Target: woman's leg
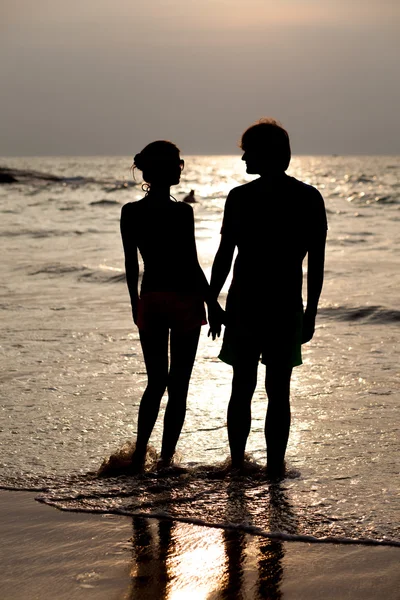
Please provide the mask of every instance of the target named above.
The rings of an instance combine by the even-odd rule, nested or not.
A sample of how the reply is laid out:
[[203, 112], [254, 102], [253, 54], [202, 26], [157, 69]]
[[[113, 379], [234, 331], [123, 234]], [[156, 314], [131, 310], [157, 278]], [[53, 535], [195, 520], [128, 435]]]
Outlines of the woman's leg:
[[[241, 468], [243, 464], [247, 439], [251, 428], [251, 403], [257, 382], [257, 375], [259, 355], [254, 353], [254, 356], [244, 356], [235, 362], [233, 369], [232, 391], [228, 407], [227, 419], [228, 435], [231, 457], [232, 468]], [[249, 354], [253, 354], [250, 350]]]
[[140, 331], [140, 339], [145, 362], [148, 380], [147, 386], [141, 400], [139, 411], [136, 447], [134, 457], [134, 462], [139, 464], [144, 462], [148, 442], [156, 421], [158, 414], [162, 397], [167, 386], [168, 376], [168, 343], [169, 331], [167, 327], [163, 329], [155, 331]]
[[171, 461], [179, 438], [184, 421], [186, 412], [186, 403], [189, 384], [197, 349], [200, 332], [200, 327], [185, 333], [181, 333], [171, 330], [170, 345], [170, 368], [168, 378], [168, 401], [165, 413], [161, 457], [166, 464]]
[[266, 366], [266, 372], [265, 385], [268, 398], [268, 407], [265, 425], [265, 433], [267, 449], [267, 471], [273, 476], [283, 475], [284, 471], [284, 458], [288, 441], [291, 417], [290, 410], [290, 383], [292, 367]]

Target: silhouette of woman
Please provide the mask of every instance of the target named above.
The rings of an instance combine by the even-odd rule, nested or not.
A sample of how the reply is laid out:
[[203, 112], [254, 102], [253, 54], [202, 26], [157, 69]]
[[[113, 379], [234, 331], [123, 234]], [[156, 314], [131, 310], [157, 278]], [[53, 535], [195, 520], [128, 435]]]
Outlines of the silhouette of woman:
[[[145, 195], [143, 199], [123, 205], [121, 216], [121, 232], [124, 248], [127, 283], [130, 295], [134, 322], [138, 326], [148, 379], [147, 386], [140, 403], [136, 446], [132, 460], [132, 471], [143, 470], [148, 441], [156, 421], [164, 391], [168, 389], [168, 401], [165, 413], [160, 466], [170, 466], [185, 418], [188, 387], [197, 349], [201, 325], [206, 324], [204, 302], [208, 302], [208, 312], [213, 339], [220, 334], [220, 318], [213, 317], [222, 310], [216, 302], [210, 300], [208, 283], [198, 261], [195, 239], [193, 209], [189, 204], [175, 201], [170, 195], [170, 187], [179, 183], [184, 162], [180, 157], [180, 150], [170, 141], [159, 140], [151, 143], [134, 157], [134, 167], [142, 171]], [[139, 267], [137, 249], [140, 253], [144, 264], [140, 298], [138, 292]]]

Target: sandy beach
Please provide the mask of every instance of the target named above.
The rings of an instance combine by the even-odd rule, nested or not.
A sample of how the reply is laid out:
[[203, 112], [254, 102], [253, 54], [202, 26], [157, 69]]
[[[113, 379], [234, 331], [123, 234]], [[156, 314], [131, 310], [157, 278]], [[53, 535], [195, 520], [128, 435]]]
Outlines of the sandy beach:
[[[0, 552], [2, 571], [0, 586], [0, 597], [4, 600], [65, 600], [95, 599], [100, 600], [144, 599], [218, 599], [241, 597], [245, 598], [330, 599], [374, 600], [380, 597], [390, 600], [397, 600], [400, 583], [399, 565], [400, 551], [396, 548], [330, 545], [312, 545], [301, 543], [269, 543], [256, 537], [242, 535], [240, 540], [231, 539], [223, 532], [186, 524], [173, 525], [164, 523], [164, 532], [161, 536], [160, 521], [144, 520], [133, 528], [131, 518], [108, 515], [92, 515], [63, 512], [36, 502], [33, 493], [3, 491], [0, 495], [2, 543]], [[165, 536], [173, 530], [172, 540], [165, 544]], [[157, 548], [155, 542], [157, 528], [159, 535]]]

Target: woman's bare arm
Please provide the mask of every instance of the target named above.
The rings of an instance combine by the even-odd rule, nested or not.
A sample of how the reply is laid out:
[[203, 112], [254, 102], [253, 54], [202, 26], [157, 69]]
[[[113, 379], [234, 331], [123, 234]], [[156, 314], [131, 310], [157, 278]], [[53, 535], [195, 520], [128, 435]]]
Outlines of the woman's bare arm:
[[190, 210], [191, 218], [190, 233], [191, 237], [190, 240], [192, 256], [195, 264], [194, 268], [197, 270], [200, 283], [204, 300], [207, 304], [209, 325], [210, 325], [209, 336], [211, 334], [213, 340], [221, 334], [221, 324], [225, 321], [224, 312], [218, 303], [217, 297], [213, 294], [211, 292], [210, 286], [198, 260], [197, 250], [195, 238], [195, 230], [193, 210]]
[[129, 205], [124, 205], [121, 212], [120, 227], [124, 251], [125, 257], [125, 262], [126, 278], [131, 302], [133, 319], [136, 324], [137, 322], [138, 296], [138, 282], [139, 272], [138, 253], [135, 237], [131, 226], [130, 225], [129, 210]]

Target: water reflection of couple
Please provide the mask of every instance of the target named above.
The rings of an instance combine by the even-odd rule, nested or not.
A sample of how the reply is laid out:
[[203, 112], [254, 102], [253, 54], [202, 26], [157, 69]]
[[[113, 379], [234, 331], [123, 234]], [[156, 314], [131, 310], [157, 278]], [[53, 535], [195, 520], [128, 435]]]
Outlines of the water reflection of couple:
[[[226, 526], [222, 529], [198, 527], [169, 519], [151, 520], [141, 517], [133, 517], [133, 567], [131, 571], [131, 584], [129, 598], [156, 599], [161, 600], [174, 597], [191, 598], [192, 594], [213, 600], [248, 598], [277, 600], [283, 597], [281, 589], [284, 571], [283, 559], [285, 552], [284, 544], [281, 540], [251, 535], [233, 524], [253, 524], [253, 519], [248, 510], [247, 504], [253, 505], [252, 499], [246, 497], [246, 491], [239, 480], [232, 480], [228, 486], [225, 507], [221, 504], [221, 511], [225, 513]], [[260, 524], [263, 529], [276, 531], [281, 529], [297, 531], [297, 521], [283, 489], [277, 483], [269, 488], [269, 501], [265, 500]]]
[[[168, 401], [165, 413], [160, 466], [170, 466], [185, 418], [188, 387], [197, 349], [201, 325], [206, 323], [204, 305], [207, 304], [210, 330], [213, 340], [221, 334], [221, 323], [225, 324], [224, 338], [219, 358], [233, 366], [233, 379], [227, 419], [232, 468], [241, 469], [244, 461], [245, 447], [251, 424], [251, 402], [256, 384], [259, 358], [266, 366], [265, 385], [268, 401], [265, 429], [267, 452], [267, 471], [272, 478], [284, 475], [284, 459], [290, 427], [290, 380], [293, 367], [301, 364], [301, 345], [313, 337], [318, 303], [323, 281], [324, 255], [327, 225], [323, 199], [317, 189], [285, 174], [291, 158], [289, 138], [285, 129], [272, 119], [264, 119], [244, 131], [241, 142], [247, 173], [261, 175], [256, 179], [229, 192], [225, 206], [220, 245], [213, 264], [209, 285], [198, 262], [195, 240], [193, 208], [188, 204], [171, 200], [170, 187], [179, 183], [184, 163], [176, 146], [168, 141], [152, 142], [134, 157], [134, 166], [142, 171], [146, 192], [144, 199], [123, 206], [121, 218], [121, 229], [125, 255], [126, 273], [134, 321], [138, 327], [148, 378], [147, 386], [140, 403], [136, 447], [132, 461], [132, 471], [141, 471], [144, 467], [147, 445], [159, 411], [162, 395], [168, 389]], [[229, 273], [236, 247], [238, 252], [224, 312], [218, 304], [218, 296]], [[307, 305], [303, 312], [302, 289], [302, 262], [308, 254]], [[138, 249], [145, 267], [139, 296], [138, 292]]]

